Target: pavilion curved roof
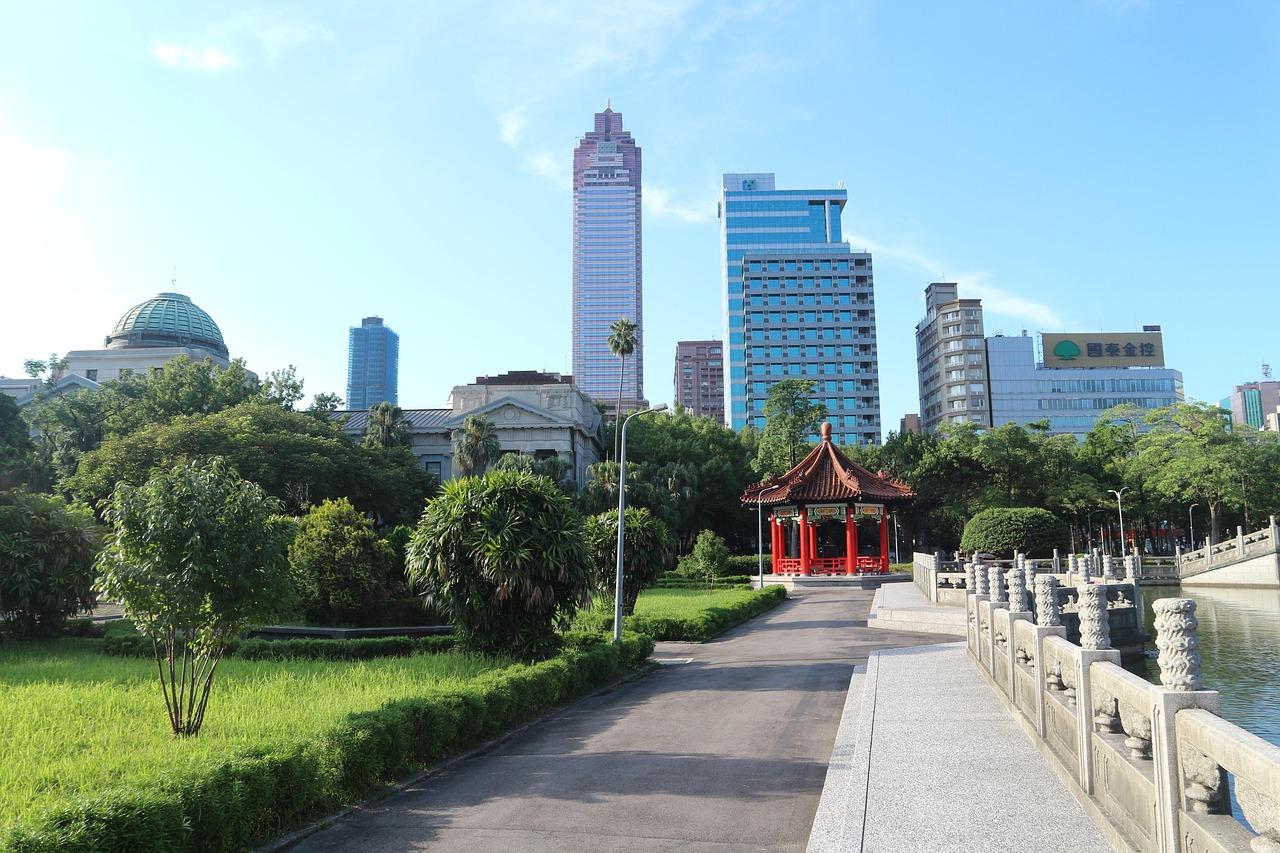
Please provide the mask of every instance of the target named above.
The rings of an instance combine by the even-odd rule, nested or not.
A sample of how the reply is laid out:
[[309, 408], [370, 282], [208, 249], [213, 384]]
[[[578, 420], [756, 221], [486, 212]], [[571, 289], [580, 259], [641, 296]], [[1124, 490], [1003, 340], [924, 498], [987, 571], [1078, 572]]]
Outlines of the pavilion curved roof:
[[831, 442], [831, 424], [822, 423], [822, 441], [802, 460], [788, 472], [747, 488], [741, 499], [743, 504], [753, 506], [759, 503], [772, 506], [786, 504], [837, 501], [857, 501], [877, 503], [907, 503], [914, 499], [916, 493], [904, 483], [873, 472], [852, 461]]

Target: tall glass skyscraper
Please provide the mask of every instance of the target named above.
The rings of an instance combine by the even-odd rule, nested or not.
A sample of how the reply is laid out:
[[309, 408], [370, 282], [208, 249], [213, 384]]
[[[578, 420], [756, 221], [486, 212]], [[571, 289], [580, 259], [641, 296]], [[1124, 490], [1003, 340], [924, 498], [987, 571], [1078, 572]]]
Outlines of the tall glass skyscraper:
[[381, 402], [398, 403], [398, 334], [383, 324], [383, 320], [377, 316], [363, 318], [361, 327], [350, 327], [346, 408], [350, 410], [366, 410]]
[[627, 358], [622, 390], [623, 411], [646, 407], [643, 392], [643, 339], [641, 201], [641, 150], [623, 128], [622, 115], [609, 109], [595, 114], [594, 129], [583, 137], [574, 152], [573, 185], [573, 271], [572, 366], [575, 384], [592, 397], [608, 404], [610, 411], [617, 407], [621, 362], [609, 349], [610, 325], [620, 318], [627, 318], [637, 323], [637, 343], [633, 355]]
[[723, 176], [720, 210], [727, 377], [725, 381], [726, 417], [731, 428], [741, 429], [751, 423], [762, 431], [766, 421], [763, 411], [769, 387], [784, 377], [815, 381], [815, 401], [825, 404], [835, 441], [847, 444], [880, 444], [881, 422], [871, 255], [853, 252], [842, 238], [840, 215], [847, 200], [846, 190], [777, 190], [773, 173], [730, 173]]

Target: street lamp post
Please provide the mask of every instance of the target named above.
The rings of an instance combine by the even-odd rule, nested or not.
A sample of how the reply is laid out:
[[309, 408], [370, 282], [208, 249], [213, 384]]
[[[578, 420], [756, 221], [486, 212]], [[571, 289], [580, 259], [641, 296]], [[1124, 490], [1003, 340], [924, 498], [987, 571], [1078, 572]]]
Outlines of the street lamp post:
[[[758, 562], [759, 582], [759, 588], [763, 590], [763, 535], [761, 531], [762, 525], [762, 513], [761, 508], [763, 496], [768, 492], [782, 487], [783, 484], [778, 484], [764, 489], [758, 494], [757, 507]], [[774, 570], [776, 573], [776, 566]]]
[[1190, 550], [1196, 550], [1196, 541], [1194, 533], [1194, 526], [1193, 511], [1199, 504], [1194, 502], [1188, 509], [1190, 536]]
[[1125, 549], [1126, 543], [1123, 516], [1122, 496], [1128, 487], [1122, 487], [1119, 491], [1113, 490], [1108, 490], [1110, 494], [1116, 495], [1119, 515], [1120, 533], [1121, 554], [1122, 560], [1125, 555]]
[[621, 638], [624, 571], [624, 534], [626, 459], [626, 428], [630, 420], [636, 416], [652, 412], [659, 412], [667, 409], [666, 403], [630, 414], [622, 420], [619, 459], [619, 483], [618, 528], [613, 640], [616, 644]]
[[1088, 540], [1088, 547], [1087, 549], [1092, 556], [1093, 544], [1092, 525], [1091, 521], [1092, 515], [1105, 510], [1099, 509], [1091, 510], [1087, 515]]

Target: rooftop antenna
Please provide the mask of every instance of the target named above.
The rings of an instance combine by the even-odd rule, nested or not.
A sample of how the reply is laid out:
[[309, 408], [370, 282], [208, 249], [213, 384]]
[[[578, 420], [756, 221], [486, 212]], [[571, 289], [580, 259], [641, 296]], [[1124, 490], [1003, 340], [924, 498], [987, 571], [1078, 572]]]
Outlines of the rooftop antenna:
[[176, 292], [176, 280], [177, 282], [176, 273], [176, 265], [172, 271], [171, 285], [173, 286], [173, 292]]
[[1270, 380], [1272, 377], [1272, 371], [1270, 365], [1267, 363], [1263, 363], [1261, 367], [1262, 372], [1262, 376], [1264, 380]]

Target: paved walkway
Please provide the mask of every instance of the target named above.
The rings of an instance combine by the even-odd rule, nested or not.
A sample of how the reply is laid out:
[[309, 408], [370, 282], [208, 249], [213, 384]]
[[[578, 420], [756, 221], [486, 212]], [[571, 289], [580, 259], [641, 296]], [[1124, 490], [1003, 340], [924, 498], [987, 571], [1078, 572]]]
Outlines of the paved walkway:
[[[1110, 848], [993, 694], [960, 644], [938, 635], [866, 628], [874, 590], [810, 591], [708, 644], [660, 643], [655, 656], [664, 664], [654, 673], [594, 695], [305, 839], [289, 849], [300, 851], [600, 851], [966, 851], [978, 849], [1104, 851]], [[929, 606], [909, 584], [894, 584], [873, 624], [892, 624], [889, 605], [913, 610], [909, 622], [927, 623]], [[946, 625], [954, 614], [939, 611], [937, 620]]]

